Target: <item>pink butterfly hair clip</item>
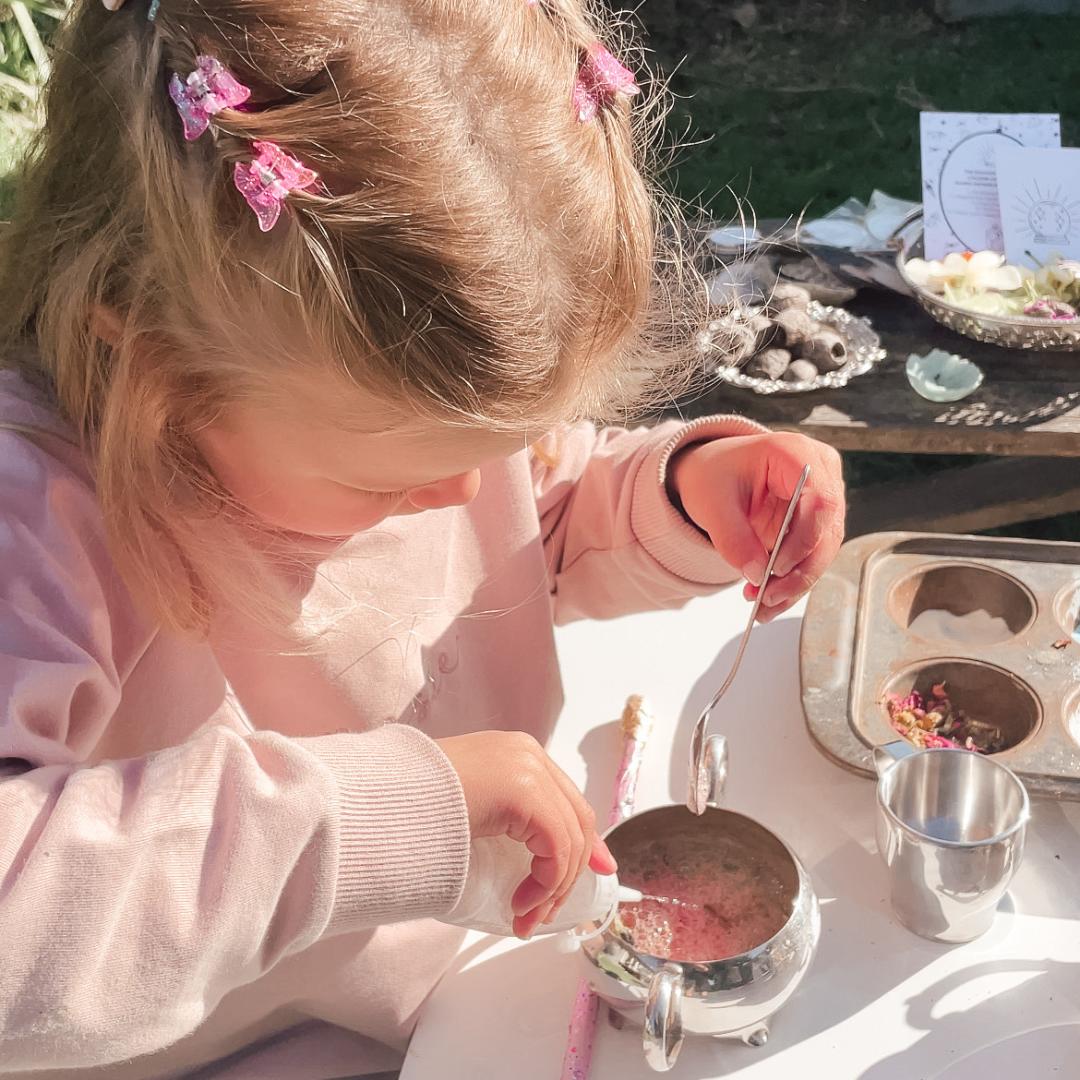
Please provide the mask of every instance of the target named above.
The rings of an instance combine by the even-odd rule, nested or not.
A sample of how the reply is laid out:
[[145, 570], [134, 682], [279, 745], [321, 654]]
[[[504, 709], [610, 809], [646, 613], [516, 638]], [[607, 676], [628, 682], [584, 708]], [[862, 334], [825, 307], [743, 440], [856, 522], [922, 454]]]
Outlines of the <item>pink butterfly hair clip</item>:
[[619, 96], [632, 97], [639, 92], [633, 73], [618, 61], [603, 45], [597, 43], [589, 47], [580, 67], [572, 98], [578, 122], [588, 122], [594, 119], [602, 105], [611, 105]]
[[310, 189], [318, 180], [317, 173], [305, 167], [274, 143], [257, 141], [251, 145], [258, 156], [250, 163], [237, 162], [234, 169], [234, 183], [258, 218], [260, 228], [264, 233], [273, 228], [279, 217], [282, 203], [289, 192]]
[[212, 57], [201, 55], [197, 57], [197, 68], [183, 80], [177, 73], [173, 75], [169, 84], [169, 93], [183, 121], [185, 139], [192, 141], [200, 137], [207, 129], [211, 118], [222, 110], [240, 105], [250, 97], [250, 90], [238, 82], [235, 78], [219, 61]]

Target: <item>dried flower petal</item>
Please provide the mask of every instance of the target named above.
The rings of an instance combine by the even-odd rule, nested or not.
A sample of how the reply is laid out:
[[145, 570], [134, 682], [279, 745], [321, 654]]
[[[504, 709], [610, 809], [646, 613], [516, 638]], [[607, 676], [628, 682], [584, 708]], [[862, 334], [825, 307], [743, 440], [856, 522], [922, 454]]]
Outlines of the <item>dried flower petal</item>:
[[1077, 311], [1070, 305], [1063, 301], [1044, 297], [1032, 301], [1024, 307], [1023, 312], [1027, 316], [1047, 319], [1051, 321], [1075, 321], [1078, 317]]
[[[895, 694], [888, 695], [886, 702], [891, 727], [918, 748], [939, 748], [962, 749], [984, 753], [996, 753], [1005, 748], [1005, 741], [1000, 728], [987, 722], [970, 718], [949, 699], [945, 682], [931, 686], [930, 695], [933, 707], [923, 711], [923, 697], [914, 691], [905, 697]], [[920, 704], [918, 708], [913, 707], [915, 700]]]

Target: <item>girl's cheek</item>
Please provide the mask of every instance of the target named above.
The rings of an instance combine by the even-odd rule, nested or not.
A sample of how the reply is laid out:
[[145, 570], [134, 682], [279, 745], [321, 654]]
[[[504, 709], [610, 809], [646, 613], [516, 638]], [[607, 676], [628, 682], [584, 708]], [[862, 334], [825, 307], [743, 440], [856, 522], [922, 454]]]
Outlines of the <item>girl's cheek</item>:
[[249, 511], [260, 520], [272, 527], [292, 532], [316, 536], [348, 536], [376, 526], [394, 510], [394, 503], [364, 493], [316, 494], [307, 490], [291, 491], [274, 491], [264, 491], [244, 501]]

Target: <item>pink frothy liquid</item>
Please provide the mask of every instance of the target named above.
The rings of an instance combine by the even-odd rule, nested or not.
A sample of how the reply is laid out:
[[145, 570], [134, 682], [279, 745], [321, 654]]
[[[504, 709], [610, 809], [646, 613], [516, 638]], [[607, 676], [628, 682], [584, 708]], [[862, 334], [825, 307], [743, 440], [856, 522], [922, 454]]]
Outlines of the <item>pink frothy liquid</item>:
[[699, 859], [672, 867], [660, 852], [646, 852], [637, 865], [620, 864], [620, 881], [647, 894], [642, 902], [620, 906], [619, 921], [637, 951], [678, 961], [702, 961], [723, 959], [744, 953], [766, 942], [781, 929], [792, 912], [787, 890], [774, 872], [752, 861], [743, 864], [731, 856], [710, 861], [705, 867]]

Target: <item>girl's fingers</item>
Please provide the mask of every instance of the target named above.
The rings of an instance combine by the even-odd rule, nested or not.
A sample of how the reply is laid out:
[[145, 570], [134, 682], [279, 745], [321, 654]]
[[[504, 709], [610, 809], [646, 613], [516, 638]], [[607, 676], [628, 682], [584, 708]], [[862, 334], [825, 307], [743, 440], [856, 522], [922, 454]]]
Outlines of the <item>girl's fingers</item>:
[[595, 813], [571, 780], [549, 757], [546, 761], [552, 779], [561, 792], [573, 818], [568, 822], [572, 846], [566, 874], [561, 889], [556, 892], [552, 909], [545, 918], [550, 919], [559, 909], [568, 897], [580, 875], [586, 868], [591, 857], [595, 835]]
[[[509, 831], [508, 835], [524, 843], [533, 855], [529, 875], [517, 888], [511, 899], [511, 906], [515, 915], [525, 915], [539, 904], [552, 899], [565, 877], [572, 846], [569, 830], [561, 809], [553, 813], [549, 805], [532, 814], [522, 829]], [[547, 792], [542, 790], [539, 794], [541, 803], [549, 801]]]
[[[784, 610], [813, 587], [836, 555], [843, 538], [844, 511], [842, 497], [837, 505], [831, 495], [808, 491], [801, 499], [781, 548], [766, 592], [763, 609], [777, 609], [783, 604]], [[756, 598], [758, 589], [749, 587], [743, 592], [750, 601]], [[772, 615], [780, 614], [780, 610], [772, 610]]]
[[[591, 848], [586, 848], [587, 859], [585, 864], [589, 870], [600, 876], [610, 875], [617, 872], [618, 865], [603, 839], [599, 835], [593, 834]], [[546, 923], [552, 923], [564, 905], [569, 894], [569, 892], [554, 905], [542, 921]]]
[[759, 611], [757, 621], [762, 624], [769, 623], [788, 610], [798, 601], [799, 597], [797, 597], [772, 607], [763, 606]]
[[[770, 622], [798, 602], [810, 587], [799, 571], [795, 571], [788, 578], [770, 585], [766, 600], [759, 609], [757, 621], [761, 623]], [[753, 602], [759, 590], [747, 585], [744, 590], [744, 595], [747, 600]], [[767, 602], [774, 597], [773, 588], [783, 586], [787, 595], [780, 595], [774, 604]]]
[[586, 864], [592, 847], [593, 817], [591, 809], [569, 779], [545, 754], [541, 760], [544, 767], [536, 794], [540, 808], [534, 815], [526, 835], [518, 836], [533, 853], [530, 876], [519, 885], [510, 900], [514, 916], [531, 916], [539, 911], [541, 919], [546, 917], [563, 902]]
[[805, 595], [816, 584], [816, 579], [812, 579], [801, 568], [792, 571], [783, 578], [773, 578], [766, 589], [763, 608], [774, 609], [784, 603], [790, 604]]
[[736, 508], [731, 514], [725, 513], [722, 520], [718, 521], [709, 535], [713, 546], [722, 553], [731, 566], [756, 585], [761, 583], [768, 557], [768, 552], [745, 511]]
[[541, 905], [525, 915], [513, 917], [512, 928], [517, 937], [527, 939], [532, 935], [545, 919], [552, 905], [549, 902]]
[[789, 604], [809, 591], [823, 575], [835, 557], [843, 541], [843, 515], [829, 517], [814, 549], [789, 573], [772, 581], [767, 588], [765, 599], [766, 604], [772, 607], [785, 602]]
[[805, 492], [795, 510], [788, 531], [781, 546], [774, 568], [774, 576], [779, 579], [786, 576], [803, 563], [819, 545], [829, 522], [829, 515], [818, 503], [813, 492]]
[[594, 837], [588, 865], [593, 872], [603, 875], [616, 873], [618, 869], [617, 862], [603, 839], [597, 833]]
[[550, 886], [545, 885], [538, 880], [534, 874], [531, 874], [518, 885], [511, 899], [511, 909], [515, 916], [526, 916], [544, 906], [549, 900], [551, 893]]
[[565, 836], [566, 846], [558, 852], [558, 862], [538, 840], [528, 846], [534, 851], [533, 871], [518, 887], [510, 901], [515, 917], [515, 932], [532, 933], [539, 924], [553, 921], [568, 898], [579, 877], [594, 860], [601, 873], [613, 872], [616, 864], [595, 831], [595, 815], [583, 796], [565, 773], [551, 759], [545, 758], [547, 778], [554, 791], [544, 794], [544, 812], [561, 819], [558, 844]]

